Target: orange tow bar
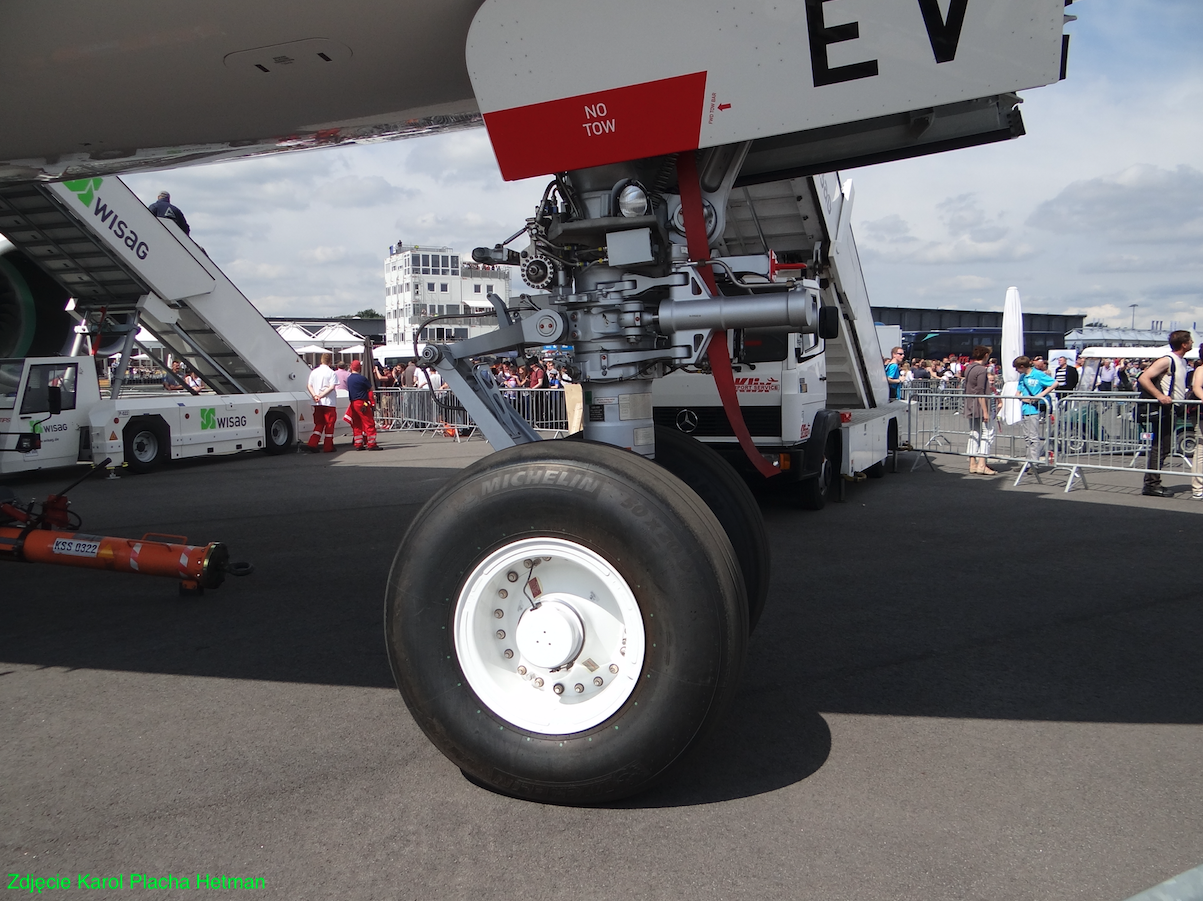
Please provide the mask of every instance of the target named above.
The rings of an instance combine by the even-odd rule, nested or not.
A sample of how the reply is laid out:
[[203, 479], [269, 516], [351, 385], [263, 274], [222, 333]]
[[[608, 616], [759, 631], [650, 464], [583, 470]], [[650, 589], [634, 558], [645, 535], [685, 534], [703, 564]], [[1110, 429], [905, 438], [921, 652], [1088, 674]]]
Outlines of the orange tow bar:
[[[188, 545], [184, 536], [149, 533], [138, 539], [92, 535], [71, 529], [78, 526], [78, 517], [69, 512], [66, 490], [50, 497], [42, 504], [19, 505], [11, 500], [0, 504], [0, 544], [0, 559], [144, 574], [178, 579], [181, 594], [200, 594], [206, 588], [219, 588], [226, 575], [242, 576], [254, 571], [249, 563], [230, 563], [228, 547], [220, 542], [199, 546]], [[107, 460], [95, 467], [83, 478], [107, 464]]]

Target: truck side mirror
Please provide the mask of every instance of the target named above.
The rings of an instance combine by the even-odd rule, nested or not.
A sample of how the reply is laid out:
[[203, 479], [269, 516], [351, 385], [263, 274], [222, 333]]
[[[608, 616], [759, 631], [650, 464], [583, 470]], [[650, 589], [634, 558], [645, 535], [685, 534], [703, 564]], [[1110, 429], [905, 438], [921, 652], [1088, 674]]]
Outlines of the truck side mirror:
[[838, 308], [831, 306], [821, 306], [819, 312], [818, 334], [821, 339], [834, 339], [838, 337], [839, 333], [840, 314]]
[[48, 412], [52, 415], [59, 415], [62, 411], [62, 387], [53, 385], [48, 387]]

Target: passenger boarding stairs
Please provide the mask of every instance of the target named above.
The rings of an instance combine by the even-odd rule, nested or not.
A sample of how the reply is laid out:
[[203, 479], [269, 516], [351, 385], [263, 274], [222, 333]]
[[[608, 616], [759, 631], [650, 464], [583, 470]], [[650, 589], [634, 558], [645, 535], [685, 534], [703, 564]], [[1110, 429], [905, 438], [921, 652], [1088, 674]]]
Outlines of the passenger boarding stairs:
[[870, 304], [850, 223], [852, 194], [843, 192], [837, 172], [741, 186], [734, 187], [728, 201], [726, 225], [720, 250], [723, 255], [759, 254], [772, 250], [782, 261], [810, 262], [819, 247], [821, 264], [819, 273], [807, 272], [807, 277], [821, 277], [823, 305], [839, 307], [841, 315], [839, 337], [826, 340], [828, 406], [833, 409], [852, 410], [876, 407], [888, 403], [888, 387]]
[[183, 360], [219, 395], [303, 390], [308, 372], [304, 362], [202, 250], [170, 220], [156, 218], [120, 179], [110, 176], [63, 183], [0, 185], [0, 232], [62, 286], [74, 300], [74, 312], [86, 323], [108, 333], [145, 327], [173, 357]]

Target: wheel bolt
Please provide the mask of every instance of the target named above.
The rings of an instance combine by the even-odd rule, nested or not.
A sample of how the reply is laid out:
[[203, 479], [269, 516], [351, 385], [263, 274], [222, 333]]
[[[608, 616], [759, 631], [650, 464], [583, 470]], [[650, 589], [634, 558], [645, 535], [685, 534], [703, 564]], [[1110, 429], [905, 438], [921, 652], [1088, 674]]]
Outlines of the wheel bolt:
[[564, 686], [560, 683], [556, 683], [553, 687], [553, 691], [558, 695], [563, 694], [564, 690]]
[[508, 592], [505, 588], [501, 588], [498, 593], [500, 598], [504, 599], [508, 597]]
[[508, 581], [512, 583], [517, 581], [519, 577], [516, 571], [509, 571], [507, 574]]
[[542, 688], [544, 684], [544, 680], [540, 677], [535, 677], [534, 683], [537, 687]]
[[624, 656], [625, 656], [626, 652], [626, 650], [625, 646], [621, 648], [620, 649], [620, 654]]
[[521, 675], [526, 675], [528, 669], [524, 666], [520, 665], [517, 669], [517, 672]]
[[533, 568], [534, 563], [531, 559], [527, 559], [523, 561], [523, 567], [529, 570]]
[[504, 612], [500, 609], [495, 609], [494, 614], [495, 618], [500, 619], [504, 618]]
[[584, 685], [580, 683], [574, 684], [574, 691], [581, 694], [584, 690]]
[[602, 677], [598, 676], [593, 679], [594, 686], [602, 687], [604, 681]]
[[504, 630], [496, 630], [496, 637], [499, 639], [503, 639], [507, 636]]
[[609, 671], [613, 674], [617, 674], [619, 672], [619, 668], [617, 664], [611, 664], [609, 667]]
[[511, 659], [513, 656], [513, 651], [510, 649], [506, 649], [504, 652], [504, 657], [507, 659]]

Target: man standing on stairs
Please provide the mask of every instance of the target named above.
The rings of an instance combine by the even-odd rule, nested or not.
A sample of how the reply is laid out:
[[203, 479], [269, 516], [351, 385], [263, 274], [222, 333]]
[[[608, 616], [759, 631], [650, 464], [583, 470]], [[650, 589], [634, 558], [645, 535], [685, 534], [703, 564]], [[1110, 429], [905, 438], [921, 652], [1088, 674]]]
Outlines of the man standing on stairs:
[[308, 441], [310, 451], [319, 453], [319, 441], [321, 452], [335, 452], [334, 436], [336, 413], [336, 399], [337, 379], [329, 364], [333, 361], [331, 353], [322, 354], [320, 364], [311, 373], [307, 386], [314, 403], [313, 412], [314, 430]]
[[190, 228], [181, 210], [170, 202], [170, 194], [166, 191], [162, 191], [155, 202], [150, 204], [148, 208], [156, 217], [170, 219], [174, 221], [186, 235], [190, 234]]

